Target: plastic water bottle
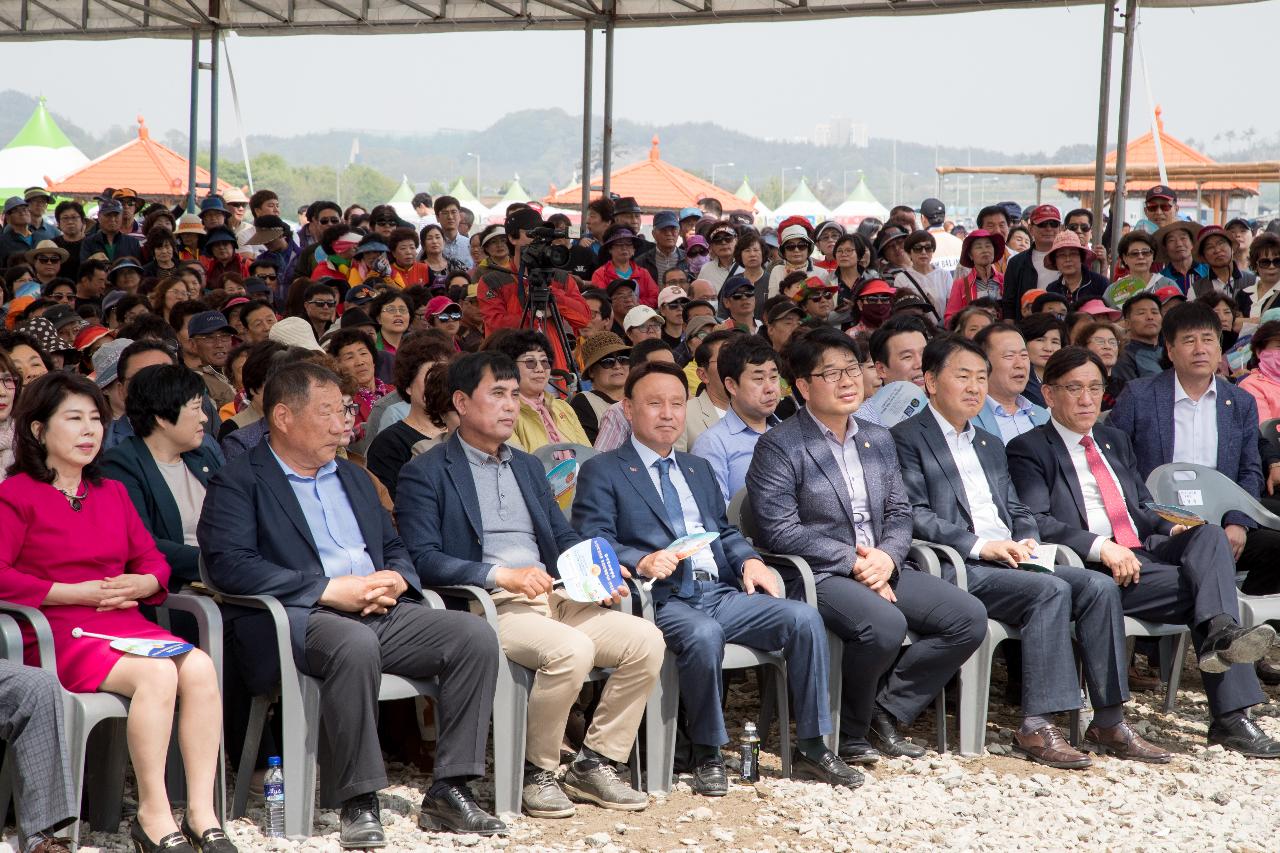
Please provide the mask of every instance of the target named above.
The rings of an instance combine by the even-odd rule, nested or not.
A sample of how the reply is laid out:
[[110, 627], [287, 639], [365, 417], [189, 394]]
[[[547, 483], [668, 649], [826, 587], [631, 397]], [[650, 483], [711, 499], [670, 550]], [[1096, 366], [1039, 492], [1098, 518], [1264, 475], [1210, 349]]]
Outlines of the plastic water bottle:
[[740, 743], [741, 761], [740, 779], [744, 782], [754, 783], [760, 779], [759, 761], [760, 749], [760, 740], [755, 723], [746, 721]]
[[264, 832], [267, 837], [285, 837], [285, 798], [284, 783], [281, 759], [279, 756], [270, 756], [268, 760], [268, 768], [264, 780], [264, 795], [266, 806], [266, 818]]

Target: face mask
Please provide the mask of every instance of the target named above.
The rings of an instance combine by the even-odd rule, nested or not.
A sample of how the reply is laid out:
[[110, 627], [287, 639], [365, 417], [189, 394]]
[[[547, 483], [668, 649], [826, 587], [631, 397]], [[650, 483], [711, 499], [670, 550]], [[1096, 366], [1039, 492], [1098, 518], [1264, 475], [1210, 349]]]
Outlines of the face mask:
[[1265, 350], [1258, 355], [1259, 362], [1259, 369], [1262, 374], [1268, 378], [1280, 382], [1280, 349], [1272, 349]]
[[860, 309], [860, 316], [865, 324], [877, 327], [883, 323], [890, 315], [892, 311], [892, 304], [874, 303], [872, 304], [864, 304]]
[[691, 275], [696, 278], [700, 270], [710, 258], [706, 255], [700, 255], [695, 257], [689, 257], [686, 262]]

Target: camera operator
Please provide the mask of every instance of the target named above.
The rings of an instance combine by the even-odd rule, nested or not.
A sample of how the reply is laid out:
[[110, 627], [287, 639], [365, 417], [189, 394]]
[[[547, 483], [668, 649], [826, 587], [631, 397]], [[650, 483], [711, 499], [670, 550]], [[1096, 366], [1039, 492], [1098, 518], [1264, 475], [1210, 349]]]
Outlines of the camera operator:
[[[591, 319], [591, 311], [580, 293], [581, 281], [565, 269], [568, 264], [568, 251], [562, 246], [553, 244], [554, 236], [550, 232], [534, 234], [535, 230], [545, 227], [540, 214], [533, 208], [512, 206], [505, 221], [505, 238], [512, 247], [511, 260], [515, 273], [496, 266], [486, 267], [479, 280], [478, 294], [487, 336], [502, 328], [530, 328], [544, 333], [552, 344], [554, 369], [574, 370], [570, 342]], [[540, 300], [537, 270], [545, 271], [550, 294]], [[556, 255], [563, 255], [558, 264], [552, 263]]]

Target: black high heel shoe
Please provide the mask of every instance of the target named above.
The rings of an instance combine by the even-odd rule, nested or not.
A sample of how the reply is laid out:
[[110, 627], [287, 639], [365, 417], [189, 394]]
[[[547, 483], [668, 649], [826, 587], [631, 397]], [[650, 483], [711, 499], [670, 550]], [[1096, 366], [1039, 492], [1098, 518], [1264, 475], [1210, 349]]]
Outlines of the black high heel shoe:
[[197, 853], [238, 853], [237, 848], [221, 828], [215, 828], [207, 830], [198, 836], [189, 824], [185, 814], [181, 826], [181, 832]]
[[137, 817], [131, 822], [130, 835], [136, 853], [158, 853], [162, 851], [166, 853], [196, 853], [181, 831], [170, 833], [162, 838], [157, 842], [152, 842], [143, 830]]

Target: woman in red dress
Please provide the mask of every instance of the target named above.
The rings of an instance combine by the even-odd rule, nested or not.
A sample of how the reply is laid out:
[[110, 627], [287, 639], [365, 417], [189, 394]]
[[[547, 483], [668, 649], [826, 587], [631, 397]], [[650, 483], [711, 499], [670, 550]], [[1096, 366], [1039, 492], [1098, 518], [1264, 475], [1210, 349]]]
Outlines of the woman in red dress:
[[[0, 599], [40, 608], [52, 628], [59, 680], [71, 692], [112, 692], [131, 698], [127, 729], [128, 746], [137, 781], [139, 806], [130, 834], [138, 851], [166, 850], [175, 853], [233, 853], [236, 849], [221, 831], [214, 808], [214, 782], [221, 730], [221, 701], [211, 660], [199, 649], [174, 658], [149, 658], [122, 654], [100, 639], [72, 637], [74, 627], [110, 636], [180, 641], [141, 615], [138, 605], [163, 602], [170, 569], [141, 521], [122, 483], [102, 479], [97, 469], [108, 408], [96, 384], [83, 377], [58, 370], [25, 387], [15, 424], [15, 460], [0, 488]], [[165, 788], [165, 767], [176, 702], [179, 698], [178, 733], [186, 774], [188, 805], [181, 830], [176, 826]]]

